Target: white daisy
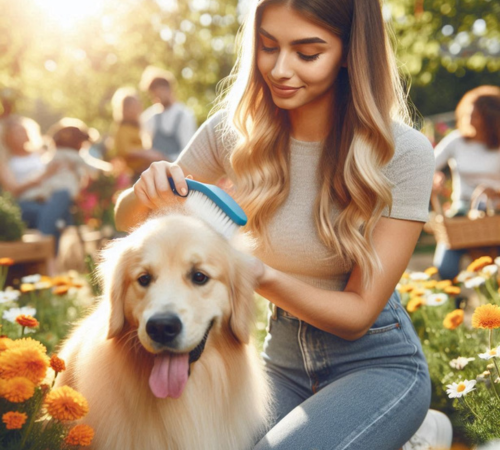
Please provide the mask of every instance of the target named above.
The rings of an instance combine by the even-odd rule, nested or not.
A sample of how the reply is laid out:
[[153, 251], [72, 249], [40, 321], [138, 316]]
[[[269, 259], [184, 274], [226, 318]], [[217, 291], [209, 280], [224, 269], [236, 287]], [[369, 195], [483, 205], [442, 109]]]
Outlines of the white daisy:
[[53, 285], [49, 282], [45, 281], [41, 281], [34, 283], [34, 289], [39, 290], [46, 289], [50, 289], [52, 286]]
[[498, 271], [498, 267], [494, 264], [486, 266], [482, 269], [482, 272], [491, 277], [491, 276], [495, 275]]
[[478, 287], [485, 283], [485, 278], [478, 276], [475, 277], [470, 279], [466, 281], [465, 282], [464, 284], [466, 288], [473, 288]]
[[498, 266], [500, 266], [500, 256], [496, 258], [495, 257], [494, 263]]
[[496, 347], [498, 348], [494, 348], [486, 351], [486, 353], [480, 354], [479, 355], [480, 358], [483, 359], [487, 360], [491, 359], [495, 357], [500, 357], [500, 346]]
[[26, 276], [21, 278], [22, 283], [26, 283], [33, 284], [38, 283], [41, 279], [41, 275], [39, 274], [33, 274], [35, 275]]
[[476, 276], [475, 272], [462, 271], [458, 274], [457, 279], [457, 281], [461, 283], [462, 283]]
[[432, 294], [426, 297], [426, 302], [427, 306], [439, 306], [446, 303], [448, 300], [448, 295], [447, 295], [443, 293], [435, 293], [437, 294]]
[[410, 274], [409, 277], [412, 281], [425, 281], [429, 279], [430, 277], [427, 273], [423, 272], [414, 272]]
[[0, 291], [0, 304], [5, 303], [12, 302], [10, 301], [15, 301], [19, 298], [20, 294], [20, 292], [16, 290], [8, 290], [6, 291]]
[[446, 391], [450, 399], [451, 398], [459, 398], [466, 395], [473, 390], [475, 390], [475, 386], [477, 382], [476, 380], [465, 380], [458, 383], [453, 383], [445, 387], [449, 388]]
[[26, 307], [16, 308], [11, 308], [3, 312], [3, 319], [13, 323], [15, 323], [15, 319], [20, 315], [28, 315], [35, 316], [36, 312], [36, 308], [28, 307], [24, 306]]
[[454, 359], [449, 362], [449, 365], [453, 368], [458, 370], [462, 370], [469, 362], [475, 360], [475, 358], [457, 357], [459, 358]]

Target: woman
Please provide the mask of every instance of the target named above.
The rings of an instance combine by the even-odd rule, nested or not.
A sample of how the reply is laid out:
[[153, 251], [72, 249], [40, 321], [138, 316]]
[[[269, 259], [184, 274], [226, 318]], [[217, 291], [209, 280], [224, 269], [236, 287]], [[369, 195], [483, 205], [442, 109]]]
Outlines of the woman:
[[246, 39], [233, 86], [223, 105], [224, 111], [208, 119], [174, 164], [154, 163], [134, 186], [120, 197], [116, 212], [116, 225], [128, 230], [154, 211], [177, 201], [168, 188], [167, 175], [173, 176], [178, 191], [186, 193], [185, 174], [212, 183], [225, 174], [236, 184], [236, 197], [249, 217], [248, 230], [256, 239], [256, 273], [260, 283], [256, 290], [274, 305], [264, 349], [264, 358], [275, 395], [275, 427], [257, 444], [256, 449], [348, 449], [393, 450], [401, 448], [424, 421], [430, 402], [430, 384], [427, 366], [418, 338], [394, 288], [406, 267], [427, 216], [434, 165], [433, 151], [424, 136], [393, 119], [405, 114], [396, 69], [385, 32], [378, 0], [263, 1], [259, 2], [246, 29]]
[[[449, 217], [466, 215], [471, 206], [471, 200], [475, 189], [480, 186], [487, 190], [493, 201], [500, 193], [500, 88], [495, 86], [481, 86], [466, 93], [460, 101], [455, 111], [456, 117], [457, 129], [444, 138], [436, 147], [435, 151], [436, 161], [436, 169], [440, 171], [449, 164], [452, 177], [452, 204], [447, 213]], [[448, 249], [445, 244], [438, 244], [435, 252], [434, 263], [443, 279], [452, 279], [459, 274], [461, 257], [466, 253], [466, 249]], [[435, 176], [435, 185], [437, 192], [441, 189], [444, 179], [443, 172], [437, 172]]]
[[61, 190], [54, 192], [47, 198], [33, 198], [33, 194], [39, 191], [44, 182], [63, 169], [57, 162], [46, 165], [39, 153], [30, 151], [30, 141], [25, 124], [26, 119], [16, 118], [9, 118], [4, 122], [2, 139], [5, 153], [1, 155], [2, 163], [0, 167], [0, 187], [15, 197], [21, 209], [23, 221], [31, 228], [37, 229], [44, 234], [54, 236], [56, 244], [56, 250], [61, 231], [64, 226], [70, 219], [70, 208], [72, 203], [69, 191]]

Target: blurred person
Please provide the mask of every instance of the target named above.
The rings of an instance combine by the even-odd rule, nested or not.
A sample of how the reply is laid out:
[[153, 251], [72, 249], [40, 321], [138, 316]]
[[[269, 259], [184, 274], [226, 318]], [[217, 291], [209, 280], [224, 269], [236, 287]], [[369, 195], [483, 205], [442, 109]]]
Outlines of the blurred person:
[[[451, 206], [444, 214], [449, 217], [466, 216], [470, 208], [474, 190], [479, 187], [483, 188], [497, 206], [500, 206], [499, 195], [500, 197], [500, 87], [484, 85], [476, 88], [466, 93], [459, 102], [455, 110], [457, 128], [438, 143], [435, 149], [436, 171], [433, 188], [435, 192], [440, 192], [443, 186], [445, 177], [441, 171], [447, 164], [451, 172], [452, 183]], [[438, 269], [442, 279], [452, 279], [459, 273], [461, 257], [466, 253], [466, 249], [450, 249], [444, 244], [438, 242], [434, 257], [434, 264]]]
[[148, 92], [154, 104], [143, 113], [141, 119], [145, 131], [152, 143], [152, 149], [160, 154], [150, 153], [151, 157], [150, 162], [159, 160], [174, 161], [193, 136], [197, 128], [195, 117], [189, 109], [175, 99], [176, 80], [172, 73], [149, 65], [142, 74], [140, 85], [141, 89]]

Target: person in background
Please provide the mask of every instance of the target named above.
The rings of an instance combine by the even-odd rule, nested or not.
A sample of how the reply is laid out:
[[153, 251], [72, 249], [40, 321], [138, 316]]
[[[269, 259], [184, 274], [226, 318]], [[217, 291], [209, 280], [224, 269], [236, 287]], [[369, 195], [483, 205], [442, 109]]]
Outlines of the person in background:
[[145, 133], [149, 136], [152, 144], [152, 149], [160, 154], [150, 153], [152, 157], [150, 162], [159, 160], [174, 161], [193, 136], [197, 128], [195, 117], [189, 109], [175, 99], [176, 79], [170, 72], [149, 65], [143, 73], [140, 84], [141, 89], [148, 92], [154, 104], [142, 114], [141, 119]]
[[[441, 140], [435, 149], [436, 165], [437, 172], [434, 177], [434, 191], [439, 192], [443, 185], [445, 177], [441, 171], [447, 164], [450, 168], [452, 181], [451, 207], [446, 212], [447, 217], [466, 216], [471, 206], [471, 199], [475, 189], [481, 185], [492, 198], [500, 194], [500, 87], [494, 86], [480, 86], [466, 93], [455, 108], [457, 129]], [[452, 279], [459, 273], [461, 257], [466, 253], [467, 249], [448, 249], [444, 243], [438, 243], [436, 249], [434, 257], [434, 264], [438, 269], [442, 279]]]

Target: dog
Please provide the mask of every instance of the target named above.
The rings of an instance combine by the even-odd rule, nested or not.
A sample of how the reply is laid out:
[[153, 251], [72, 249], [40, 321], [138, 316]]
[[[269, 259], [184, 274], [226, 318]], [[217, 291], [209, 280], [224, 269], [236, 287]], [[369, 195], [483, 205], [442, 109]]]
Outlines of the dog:
[[99, 271], [103, 286], [103, 295], [94, 311], [79, 323], [61, 349], [60, 355], [66, 362], [67, 370], [58, 376], [57, 385], [69, 385], [84, 395], [89, 402], [89, 413], [81, 421], [92, 426], [95, 432], [91, 449], [97, 450], [250, 450], [269, 425], [269, 389], [260, 359], [250, 339], [254, 301], [254, 280], [251, 274], [251, 258], [239, 250], [202, 220], [185, 214], [175, 213], [150, 219], [126, 237], [116, 240], [105, 251]]

